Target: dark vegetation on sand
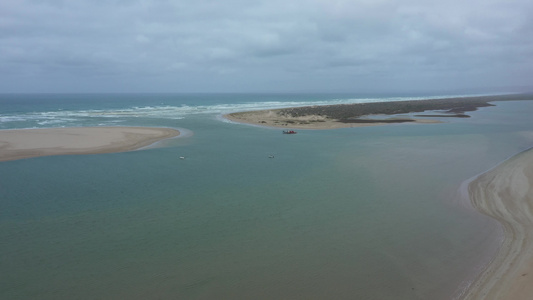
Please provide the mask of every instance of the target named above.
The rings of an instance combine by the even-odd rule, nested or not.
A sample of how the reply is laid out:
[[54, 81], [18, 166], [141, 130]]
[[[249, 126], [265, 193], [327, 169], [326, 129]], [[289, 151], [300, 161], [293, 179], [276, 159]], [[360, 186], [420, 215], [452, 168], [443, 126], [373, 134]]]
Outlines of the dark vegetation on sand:
[[495, 106], [488, 102], [497, 101], [528, 100], [533, 100], [533, 95], [529, 94], [511, 94], [509, 95], [481, 96], [422, 100], [415, 100], [391, 102], [366, 103], [337, 105], [315, 106], [300, 107], [281, 109], [277, 111], [283, 115], [293, 117], [301, 117], [311, 115], [317, 115], [337, 120], [344, 123], [369, 123], [378, 122], [382, 123], [387, 122], [395, 123], [402, 122], [409, 122], [409, 120], [381, 120], [359, 119], [363, 116], [377, 114], [392, 115], [430, 111], [439, 111], [439, 114], [417, 115], [421, 117], [469, 117], [464, 112], [474, 111], [481, 107]]

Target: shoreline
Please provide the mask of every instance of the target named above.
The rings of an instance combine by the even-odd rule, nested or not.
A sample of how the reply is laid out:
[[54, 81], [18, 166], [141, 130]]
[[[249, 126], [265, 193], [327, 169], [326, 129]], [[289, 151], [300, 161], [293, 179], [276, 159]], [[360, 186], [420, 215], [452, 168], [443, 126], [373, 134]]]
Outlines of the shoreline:
[[[238, 112], [232, 113], [221, 116], [233, 122], [278, 128], [311, 129], [329, 129], [410, 123], [442, 123], [442, 121], [434, 119], [447, 117], [468, 118], [467, 112], [474, 111], [481, 107], [496, 106], [488, 102], [498, 101], [533, 100], [533, 94], [510, 94], [508, 95], [481, 96], [435, 99], [380, 102], [297, 107], [289, 108]], [[372, 119], [367, 117], [381, 114], [382, 118]], [[420, 113], [412, 117], [401, 115], [411, 113]], [[427, 111], [431, 111], [426, 114], [419, 114]]]
[[278, 115], [272, 115], [271, 112], [276, 110], [263, 110], [259, 111], [254, 111], [234, 113], [223, 115], [222, 117], [234, 123], [254, 125], [257, 126], [275, 128], [321, 130], [358, 127], [363, 127], [393, 124], [411, 123], [418, 124], [431, 124], [442, 123], [442, 121], [426, 119], [417, 119], [394, 117], [377, 120], [373, 119], [359, 119], [357, 122], [345, 123], [315, 115], [294, 118], [292, 117], [285, 117]]
[[472, 205], [480, 212], [497, 220], [503, 228], [503, 241], [496, 255], [471, 284], [463, 299], [529, 299], [533, 293], [533, 156], [533, 149], [529, 149], [512, 157], [474, 179], [467, 187]]
[[123, 152], [137, 150], [151, 145], [162, 140], [179, 136], [180, 132], [178, 130], [169, 128], [143, 127], [120, 127], [81, 127], [59, 128], [19, 129], [14, 129], [0, 130], [0, 161], [7, 161], [44, 156], [61, 155], [74, 155], [108, 153]]

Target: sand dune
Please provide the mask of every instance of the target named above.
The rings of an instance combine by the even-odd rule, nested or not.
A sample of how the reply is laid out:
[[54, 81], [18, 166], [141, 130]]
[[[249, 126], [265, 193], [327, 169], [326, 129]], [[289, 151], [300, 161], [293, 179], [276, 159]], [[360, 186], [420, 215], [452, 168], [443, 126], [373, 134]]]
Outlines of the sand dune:
[[135, 150], [152, 144], [160, 140], [174, 137], [180, 135], [178, 130], [167, 128], [125, 127], [82, 127], [78, 128], [64, 128], [28, 129], [0, 130], [0, 161], [6, 161], [41, 156], [75, 154], [86, 154], [119, 152]]

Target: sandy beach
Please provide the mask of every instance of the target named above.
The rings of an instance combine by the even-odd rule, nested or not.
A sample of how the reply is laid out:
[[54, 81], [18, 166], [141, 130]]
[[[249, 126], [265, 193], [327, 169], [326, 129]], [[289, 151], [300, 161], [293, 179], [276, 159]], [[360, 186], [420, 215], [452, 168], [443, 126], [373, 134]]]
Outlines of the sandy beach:
[[440, 123], [439, 121], [426, 119], [418, 119], [395, 117], [386, 117], [380, 120], [368, 119], [361, 119], [357, 122], [340, 122], [336, 119], [327, 117], [322, 115], [313, 114], [295, 117], [283, 114], [280, 110], [266, 110], [262, 111], [255, 111], [234, 113], [223, 116], [234, 122], [281, 128], [308, 129], [331, 129], [353, 127], [357, 127], [374, 126], [395, 123]]
[[[269, 110], [239, 112], [223, 115], [228, 119], [235, 122], [279, 128], [310, 129], [330, 129], [350, 127], [372, 126], [398, 123], [441, 123], [436, 118], [451, 117], [468, 118], [467, 112], [476, 110], [480, 107], [495, 106], [489, 101], [531, 100], [533, 96], [525, 94], [482, 96], [436, 99], [381, 102], [299, 107]], [[402, 114], [419, 113], [413, 117]]]
[[43, 156], [75, 154], [89, 154], [119, 152], [135, 150], [152, 144], [158, 141], [169, 138], [178, 136], [180, 134], [178, 130], [167, 128], [127, 127], [80, 127], [78, 128], [64, 128], [28, 129], [0, 130], [0, 161], [4, 161]]
[[511, 299], [515, 300], [526, 299], [532, 299], [533, 295], [533, 150], [531, 149], [515, 156], [475, 179], [469, 186], [469, 194], [474, 207], [483, 213], [498, 220], [502, 224], [504, 231], [504, 240], [497, 255], [472, 285], [464, 299]]

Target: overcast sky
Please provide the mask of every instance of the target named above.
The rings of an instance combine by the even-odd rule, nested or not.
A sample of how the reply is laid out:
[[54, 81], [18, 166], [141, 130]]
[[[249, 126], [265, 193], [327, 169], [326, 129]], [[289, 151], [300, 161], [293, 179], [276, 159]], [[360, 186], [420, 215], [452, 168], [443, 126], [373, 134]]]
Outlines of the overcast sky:
[[0, 92], [442, 92], [485, 92], [525, 90], [533, 91], [533, 0], [337, 0], [151, 0], [1, 0], [0, 5]]

